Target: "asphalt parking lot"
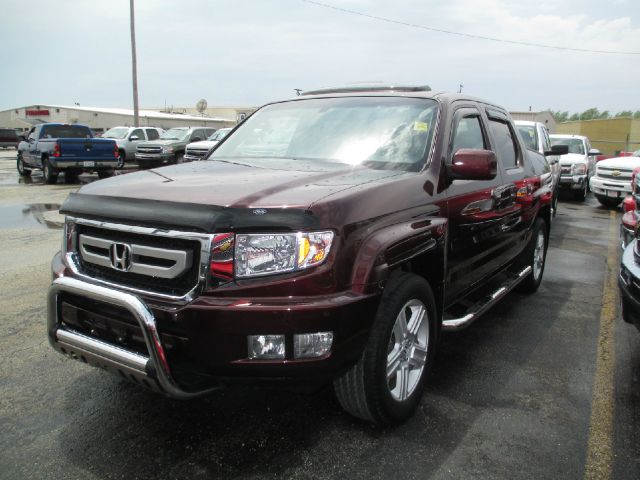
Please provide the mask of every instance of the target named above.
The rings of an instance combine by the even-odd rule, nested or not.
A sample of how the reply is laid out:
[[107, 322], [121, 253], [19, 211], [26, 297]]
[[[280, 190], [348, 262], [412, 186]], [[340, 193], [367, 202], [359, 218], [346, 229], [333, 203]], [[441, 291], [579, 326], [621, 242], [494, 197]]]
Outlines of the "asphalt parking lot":
[[[619, 318], [616, 277], [619, 260], [617, 241], [620, 213], [601, 208], [591, 195], [584, 204], [562, 199], [553, 225], [544, 280], [538, 294], [529, 296], [513, 293], [468, 329], [444, 336], [430, 382], [417, 414], [402, 426], [381, 430], [343, 414], [330, 389], [311, 393], [242, 387], [231, 388], [210, 397], [186, 403], [167, 399], [55, 353], [48, 345], [45, 330], [45, 293], [50, 282], [49, 263], [61, 240], [59, 205], [79, 185], [45, 185], [37, 171], [29, 181], [20, 180], [15, 169], [15, 151], [0, 151], [0, 230], [2, 278], [0, 349], [0, 478], [78, 479], [187, 478], [397, 478], [570, 479], [593, 478], [640, 479], [640, 333]], [[82, 182], [98, 179], [88, 175]]]

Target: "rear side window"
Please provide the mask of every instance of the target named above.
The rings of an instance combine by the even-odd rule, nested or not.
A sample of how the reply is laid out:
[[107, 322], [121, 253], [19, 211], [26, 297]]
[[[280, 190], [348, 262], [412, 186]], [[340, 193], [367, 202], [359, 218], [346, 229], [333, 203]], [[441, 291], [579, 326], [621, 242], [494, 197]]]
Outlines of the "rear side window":
[[149, 140], [154, 140], [159, 138], [159, 133], [154, 129], [146, 129], [147, 136]]
[[517, 167], [517, 152], [516, 141], [512, 132], [509, 126], [506, 122], [501, 121], [490, 118], [489, 123], [492, 134], [495, 142], [495, 146], [494, 150], [498, 160], [507, 169]]

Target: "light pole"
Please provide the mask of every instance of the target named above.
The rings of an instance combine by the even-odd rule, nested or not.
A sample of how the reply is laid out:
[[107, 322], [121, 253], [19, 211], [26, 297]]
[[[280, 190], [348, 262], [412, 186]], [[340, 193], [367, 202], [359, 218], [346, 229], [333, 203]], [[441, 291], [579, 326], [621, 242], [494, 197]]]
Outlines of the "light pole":
[[137, 74], [136, 44], [135, 41], [135, 28], [134, 5], [134, 0], [130, 0], [130, 22], [131, 38], [132, 60], [132, 71], [133, 93], [134, 117], [134, 126], [139, 127], [139, 114], [138, 97]]

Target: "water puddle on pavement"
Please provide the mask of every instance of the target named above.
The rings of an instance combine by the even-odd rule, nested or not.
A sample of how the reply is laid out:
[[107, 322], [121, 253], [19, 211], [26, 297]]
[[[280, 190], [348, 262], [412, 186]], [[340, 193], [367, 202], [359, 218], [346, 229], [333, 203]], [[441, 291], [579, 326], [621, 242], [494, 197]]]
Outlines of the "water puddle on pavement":
[[23, 228], [37, 228], [62, 229], [63, 216], [59, 216], [57, 212], [61, 204], [5, 204], [0, 206], [0, 229]]

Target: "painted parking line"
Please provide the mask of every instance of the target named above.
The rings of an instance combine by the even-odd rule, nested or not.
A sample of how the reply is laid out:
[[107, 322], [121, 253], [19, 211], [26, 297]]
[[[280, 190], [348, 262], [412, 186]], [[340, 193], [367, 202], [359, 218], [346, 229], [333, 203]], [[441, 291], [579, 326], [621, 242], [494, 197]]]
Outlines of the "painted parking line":
[[606, 480], [612, 478], [613, 462], [614, 389], [615, 355], [615, 324], [617, 317], [618, 294], [617, 285], [617, 277], [620, 265], [618, 235], [618, 219], [615, 211], [610, 211], [609, 224], [609, 239], [604, 278], [596, 363], [596, 369], [593, 387], [587, 451], [584, 476], [585, 480], [597, 479]]

